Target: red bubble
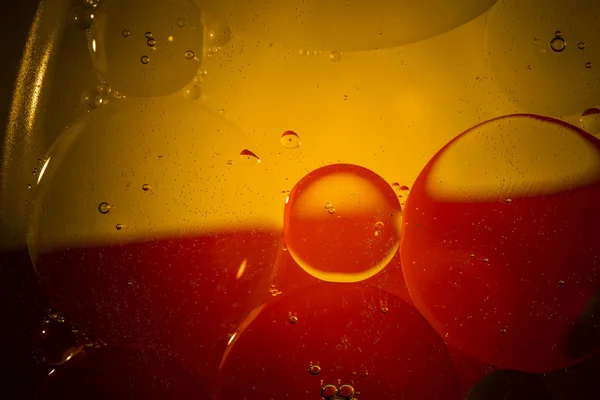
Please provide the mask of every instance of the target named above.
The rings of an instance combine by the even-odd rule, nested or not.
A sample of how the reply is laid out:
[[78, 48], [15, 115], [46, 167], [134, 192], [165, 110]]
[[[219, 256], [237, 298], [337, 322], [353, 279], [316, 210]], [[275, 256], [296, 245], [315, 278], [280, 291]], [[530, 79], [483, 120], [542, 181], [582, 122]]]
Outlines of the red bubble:
[[218, 364], [230, 336], [237, 328], [239, 324], [268, 294], [269, 283], [280, 240], [280, 233], [255, 230], [194, 237], [188, 237], [106, 246], [75, 247], [40, 255], [37, 270], [43, 286], [53, 298], [57, 307], [65, 316], [106, 343], [129, 347], [150, 349], [170, 355], [203, 379], [204, 386], [209, 390], [217, 373]]
[[[347, 393], [354, 389], [358, 398], [377, 399], [400, 397], [430, 399], [460, 399], [460, 390], [452, 360], [443, 342], [431, 327], [413, 307], [395, 296], [362, 283], [326, 283], [322, 282], [292, 293], [284, 294], [270, 300], [247, 320], [236, 334], [225, 354], [221, 366], [217, 399], [224, 400], [282, 398], [318, 398], [327, 384], [328, 395], [336, 391]], [[295, 324], [289, 324], [288, 317], [290, 311], [299, 318]], [[381, 304], [385, 304], [388, 312], [381, 312]]]
[[596, 235], [600, 222], [600, 142], [576, 127], [551, 119], [528, 115], [517, 115], [496, 119], [477, 126], [459, 136], [438, 152], [426, 166], [412, 187], [403, 216], [403, 236], [400, 250], [405, 279], [414, 303], [445, 340], [471, 356], [496, 367], [531, 372], [542, 372], [564, 367], [577, 361], [569, 356], [569, 333], [600, 284], [596, 270], [600, 265], [600, 249], [597, 245]]
[[336, 164], [320, 168], [308, 174], [297, 183], [291, 192], [285, 206], [284, 217], [284, 237], [287, 248], [294, 259], [305, 271], [319, 279], [334, 282], [356, 282], [366, 279], [382, 270], [389, 262], [397, 250], [399, 237], [397, 224], [401, 211], [398, 200], [390, 185], [375, 173], [362, 167], [349, 164]]

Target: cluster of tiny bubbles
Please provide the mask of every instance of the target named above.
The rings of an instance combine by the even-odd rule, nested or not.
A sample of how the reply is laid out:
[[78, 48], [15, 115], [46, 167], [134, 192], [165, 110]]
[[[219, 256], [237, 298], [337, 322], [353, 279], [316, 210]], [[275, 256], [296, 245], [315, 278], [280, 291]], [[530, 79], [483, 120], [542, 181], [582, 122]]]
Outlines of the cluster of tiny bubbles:
[[103, 202], [99, 204], [98, 209], [101, 214], [108, 214], [110, 211], [111, 207], [107, 202]]
[[600, 134], [600, 107], [593, 107], [586, 110], [581, 114], [580, 121], [582, 128], [589, 133], [596, 135]]
[[207, 57], [211, 57], [214, 54], [218, 53], [221, 49], [221, 47], [219, 46], [211, 46], [206, 49], [207, 54], [206, 52]]
[[79, 329], [77, 325], [68, 323], [60, 313], [49, 311], [38, 330], [35, 340], [33, 354], [36, 360], [40, 363], [56, 366], [64, 364], [80, 353], [88, 339]]
[[281, 135], [280, 140], [281, 144], [286, 148], [291, 149], [296, 149], [300, 147], [301, 146], [301, 142], [298, 134], [293, 131], [286, 131]]
[[341, 61], [341, 53], [338, 51], [332, 51], [329, 56], [330, 60], [334, 62], [338, 62]]
[[311, 51], [302, 48], [298, 51], [300, 55], [308, 55], [306, 56], [315, 55], [321, 55], [323, 51], [319, 50], [315, 50]]
[[87, 4], [93, 7], [97, 7], [99, 5], [100, 1], [101, 0], [85, 0]]
[[558, 52], [562, 52], [566, 47], [566, 42], [562, 36], [562, 32], [558, 31], [555, 32], [555, 36], [550, 42], [550, 46], [553, 51]]
[[72, 25], [82, 30], [86, 30], [90, 28], [93, 22], [94, 18], [94, 12], [93, 7], [88, 6], [77, 6], [72, 9], [69, 15], [69, 20]]
[[334, 214], [336, 210], [334, 206], [329, 202], [325, 202], [324, 205], [324, 207], [329, 214]]
[[329, 400], [356, 400], [355, 395], [358, 395], [353, 386], [349, 384], [342, 384], [338, 386], [329, 383], [321, 386], [321, 395], [324, 399]]
[[111, 87], [107, 83], [103, 82], [98, 85], [95, 91], [85, 91], [81, 98], [81, 101], [86, 111], [90, 111], [101, 106], [109, 103], [112, 96], [119, 98], [121, 98], [120, 94], [114, 93]]
[[245, 149], [240, 152], [240, 157], [242, 162], [247, 165], [254, 166], [260, 163], [261, 161], [258, 156], [249, 150]]
[[271, 285], [269, 289], [269, 291], [273, 297], [275, 297], [283, 293], [278, 289], [277, 289], [275, 285]]

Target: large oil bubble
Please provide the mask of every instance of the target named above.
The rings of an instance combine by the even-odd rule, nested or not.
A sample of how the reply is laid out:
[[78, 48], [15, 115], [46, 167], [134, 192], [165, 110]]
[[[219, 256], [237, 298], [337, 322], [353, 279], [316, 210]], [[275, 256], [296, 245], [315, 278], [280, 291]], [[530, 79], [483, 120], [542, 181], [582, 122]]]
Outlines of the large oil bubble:
[[131, 0], [113, 0], [101, 3], [94, 15], [94, 22], [90, 34], [90, 49], [93, 62], [95, 67], [106, 81], [110, 82], [116, 91], [128, 96], [155, 96], [171, 94], [181, 89], [194, 78], [197, 72], [202, 54], [204, 29], [201, 20], [201, 13], [193, 1], [187, 0], [153, 1]]
[[219, 1], [197, 0], [202, 8], [225, 20], [242, 34], [279, 42], [285, 45], [331, 51], [366, 50], [400, 45], [428, 38], [455, 28], [473, 19], [491, 7], [497, 0], [465, 0], [450, 2], [442, 0], [411, 1], [405, 0], [398, 1], [338, 0], [309, 2], [301, 0], [275, 1], [261, 0], [245, 2], [241, 5], [234, 5], [232, 0]]
[[495, 6], [490, 14], [487, 29], [487, 50], [489, 54], [489, 62], [495, 77], [511, 99], [524, 111], [559, 117], [577, 114], [597, 103], [600, 96], [600, 76], [592, 65], [600, 65], [600, 30], [597, 18], [600, 13], [600, 3], [592, 1], [580, 0], [569, 2], [554, 0], [550, 1], [542, 0], [523, 1], [519, 0], [503, 0]]

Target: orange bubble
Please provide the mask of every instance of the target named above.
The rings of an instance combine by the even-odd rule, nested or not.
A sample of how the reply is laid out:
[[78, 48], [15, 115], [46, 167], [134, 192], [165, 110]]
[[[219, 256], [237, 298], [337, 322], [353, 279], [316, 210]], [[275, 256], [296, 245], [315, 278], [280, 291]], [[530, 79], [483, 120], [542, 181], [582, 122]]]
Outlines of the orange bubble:
[[321, 280], [332, 282], [358, 282], [377, 274], [387, 265], [397, 251], [400, 236], [399, 227], [401, 207], [391, 186], [382, 178], [366, 168], [349, 164], [335, 164], [320, 168], [308, 174], [298, 182], [291, 192], [284, 211], [284, 237], [288, 250], [296, 262], [308, 273]]

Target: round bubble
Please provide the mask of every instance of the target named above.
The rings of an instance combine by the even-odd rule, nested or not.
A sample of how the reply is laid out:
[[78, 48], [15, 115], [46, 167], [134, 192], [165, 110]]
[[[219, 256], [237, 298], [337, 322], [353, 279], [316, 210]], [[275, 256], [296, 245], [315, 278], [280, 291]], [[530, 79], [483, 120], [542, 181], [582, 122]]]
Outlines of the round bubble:
[[[196, 74], [199, 67], [198, 59], [191, 62], [183, 56], [189, 50], [202, 55], [202, 38], [203, 26], [201, 20], [201, 13], [192, 0], [154, 1], [130, 0], [112, 0], [103, 3], [95, 9], [94, 23], [89, 34], [91, 56], [95, 67], [105, 81], [109, 81], [114, 89], [128, 96], [164, 96], [181, 90]], [[184, 27], [178, 26], [178, 21], [185, 15], [186, 23]]]
[[308, 2], [301, 0], [278, 1], [260, 0], [245, 2], [241, 7], [233, 0], [214, 1], [198, 0], [200, 7], [218, 18], [227, 21], [236, 32], [282, 43], [291, 46], [318, 49], [330, 51], [366, 50], [401, 45], [432, 37], [455, 28], [475, 18], [491, 7], [497, 0], [464, 0], [449, 2], [444, 0], [400, 1], [337, 0]]
[[[522, 111], [557, 117], [576, 114], [597, 103], [600, 93], [600, 75], [585, 67], [587, 62], [600, 62], [600, 26], [596, 20], [600, 12], [600, 3], [583, 0], [568, 2], [537, 0], [528, 1], [514, 0], [504, 0], [491, 10], [487, 26], [486, 45], [489, 56], [489, 64], [496, 80]], [[577, 46], [585, 42], [585, 46]]]

